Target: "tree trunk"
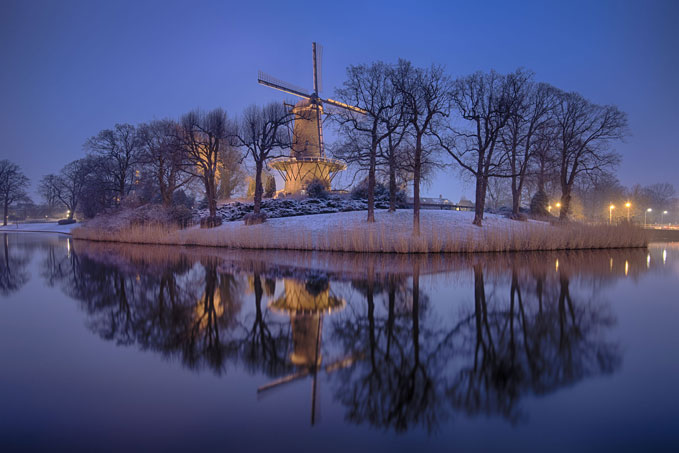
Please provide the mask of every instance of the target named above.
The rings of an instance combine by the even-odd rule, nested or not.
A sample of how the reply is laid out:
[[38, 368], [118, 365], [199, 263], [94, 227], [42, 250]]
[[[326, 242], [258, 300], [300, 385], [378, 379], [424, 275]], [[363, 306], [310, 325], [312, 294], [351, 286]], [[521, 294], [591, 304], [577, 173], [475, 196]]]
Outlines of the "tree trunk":
[[253, 211], [255, 215], [260, 213], [262, 196], [263, 192], [262, 180], [263, 162], [259, 159], [256, 163], [255, 185], [254, 198], [254, 207]]
[[216, 217], [216, 203], [214, 185], [214, 177], [210, 177], [210, 175], [206, 175], [205, 183], [206, 191], [206, 195], [208, 203], [209, 215], [211, 217]]
[[396, 184], [396, 170], [395, 157], [392, 150], [389, 159], [389, 212], [395, 212], [396, 208], [396, 193], [397, 189]]
[[4, 204], [3, 227], [4, 226], [6, 226], [8, 222], [8, 211], [9, 203], [7, 199], [5, 199]]
[[368, 180], [368, 209], [367, 222], [371, 223], [375, 223], [374, 212], [375, 199], [376, 169], [376, 151], [377, 145], [374, 143], [371, 148], [370, 163], [369, 167]]
[[416, 141], [415, 157], [414, 168], [413, 189], [413, 235], [420, 236], [420, 189], [421, 167], [421, 151], [422, 153], [421, 135], [418, 135]]
[[481, 227], [483, 222], [483, 215], [485, 207], [485, 188], [484, 179], [483, 175], [479, 173], [476, 178], [475, 207], [475, 216], [473, 222], [474, 225]]
[[570, 208], [571, 196], [571, 187], [567, 185], [562, 189], [561, 204], [559, 218], [562, 222], [568, 219], [569, 212]]
[[517, 176], [513, 174], [511, 179], [512, 201], [512, 213], [515, 218], [517, 218], [519, 214], [520, 196], [519, 188], [517, 186]]

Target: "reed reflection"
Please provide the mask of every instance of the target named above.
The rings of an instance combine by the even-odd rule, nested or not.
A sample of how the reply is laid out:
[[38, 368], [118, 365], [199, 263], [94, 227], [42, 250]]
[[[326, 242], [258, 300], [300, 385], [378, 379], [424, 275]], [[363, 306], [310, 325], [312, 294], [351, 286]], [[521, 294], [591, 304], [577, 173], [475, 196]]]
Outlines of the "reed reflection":
[[[249, 373], [263, 373], [272, 379], [258, 390], [262, 392], [302, 378], [310, 378], [312, 394], [311, 423], [316, 421], [318, 385], [322, 377], [347, 421], [400, 431], [422, 426], [431, 432], [454, 414], [500, 416], [515, 424], [528, 415], [520, 404], [524, 396], [549, 393], [591, 377], [615, 372], [623, 361], [619, 346], [608, 337], [615, 322], [603, 288], [619, 279], [639, 276], [649, 269], [646, 250], [434, 257], [383, 257], [251, 252], [118, 246], [76, 243], [65, 260], [47, 253], [44, 266], [59, 269], [45, 274], [81, 303], [91, 329], [105, 339], [150, 350], [180, 361], [186, 368], [223, 373], [230, 367], [244, 367]], [[468, 290], [469, 298], [452, 302], [421, 277], [433, 275], [450, 283], [446, 294]]]

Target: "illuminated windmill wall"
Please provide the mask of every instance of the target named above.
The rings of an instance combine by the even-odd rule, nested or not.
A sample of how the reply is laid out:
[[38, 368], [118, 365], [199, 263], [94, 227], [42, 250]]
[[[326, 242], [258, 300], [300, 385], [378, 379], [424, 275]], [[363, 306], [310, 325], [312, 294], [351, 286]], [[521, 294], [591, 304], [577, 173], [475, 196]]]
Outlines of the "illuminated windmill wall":
[[364, 110], [330, 99], [322, 99], [319, 95], [321, 88], [321, 47], [312, 42], [313, 78], [314, 87], [313, 93], [309, 94], [303, 89], [274, 78], [260, 71], [258, 78], [258, 83], [303, 98], [291, 108], [294, 115], [293, 142], [290, 156], [273, 160], [269, 163], [270, 167], [278, 171], [285, 182], [284, 192], [290, 194], [300, 193], [310, 181], [315, 179], [322, 180], [328, 189], [335, 174], [347, 168], [344, 162], [326, 157], [324, 151], [322, 126], [323, 104], [327, 104], [361, 114], [365, 114]]

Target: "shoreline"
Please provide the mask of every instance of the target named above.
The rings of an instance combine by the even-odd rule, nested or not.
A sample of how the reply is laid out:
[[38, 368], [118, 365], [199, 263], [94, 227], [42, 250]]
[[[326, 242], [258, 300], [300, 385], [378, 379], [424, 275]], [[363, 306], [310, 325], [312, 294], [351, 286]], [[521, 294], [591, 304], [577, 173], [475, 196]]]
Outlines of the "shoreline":
[[554, 225], [538, 221], [516, 221], [493, 215], [488, 215], [482, 228], [471, 224], [473, 213], [454, 211], [422, 211], [421, 216], [421, 236], [412, 236], [412, 211], [404, 210], [393, 213], [376, 211], [376, 222], [368, 225], [363, 211], [270, 219], [261, 225], [246, 226], [241, 222], [230, 222], [211, 229], [189, 228], [181, 230], [159, 225], [132, 226], [115, 230], [94, 229], [83, 226], [73, 230], [73, 238], [93, 241], [164, 245], [205, 246], [255, 250], [300, 250], [324, 252], [388, 253], [402, 254], [419, 253], [463, 253], [541, 251], [629, 248], [647, 247], [647, 236], [642, 229], [629, 226], [587, 225], [572, 222], [564, 225]]
[[9, 233], [51, 233], [68, 235], [72, 236], [72, 232], [73, 230], [82, 226], [80, 222], [72, 224], [63, 225], [59, 225], [55, 222], [45, 222], [43, 223], [34, 223], [16, 224], [4, 226], [0, 226], [0, 233], [4, 232]]

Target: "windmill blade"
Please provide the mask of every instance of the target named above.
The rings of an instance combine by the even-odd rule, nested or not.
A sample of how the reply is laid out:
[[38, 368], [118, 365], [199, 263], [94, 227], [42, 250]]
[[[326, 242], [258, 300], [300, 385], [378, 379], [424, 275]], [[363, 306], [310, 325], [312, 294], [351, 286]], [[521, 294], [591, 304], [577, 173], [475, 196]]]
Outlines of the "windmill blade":
[[317, 104], [316, 106], [317, 124], [319, 144], [319, 153], [321, 157], [324, 157], [323, 132], [322, 131], [322, 117], [321, 110], [322, 108], [320, 104]]
[[304, 89], [280, 80], [270, 75], [263, 72], [264, 71], [258, 71], [258, 83], [287, 93], [307, 99], [311, 97]]
[[314, 43], [314, 51], [315, 69], [314, 67], [315, 91], [317, 95], [323, 90], [322, 83], [322, 70], [323, 50], [323, 46], [320, 44]]
[[335, 100], [330, 99], [326, 99], [322, 101], [324, 102], [334, 106], [349, 110], [356, 113], [362, 114], [364, 115], [368, 113], [367, 111], [360, 108], [343, 103]]
[[310, 370], [306, 369], [283, 377], [275, 380], [258, 388], [256, 393], [260, 393], [294, 381], [305, 377], [310, 374]]
[[325, 367], [326, 374], [329, 374], [344, 368], [349, 367], [355, 363], [355, 362], [364, 358], [364, 354], [362, 352], [357, 354], [352, 354], [344, 357], [331, 363]]

